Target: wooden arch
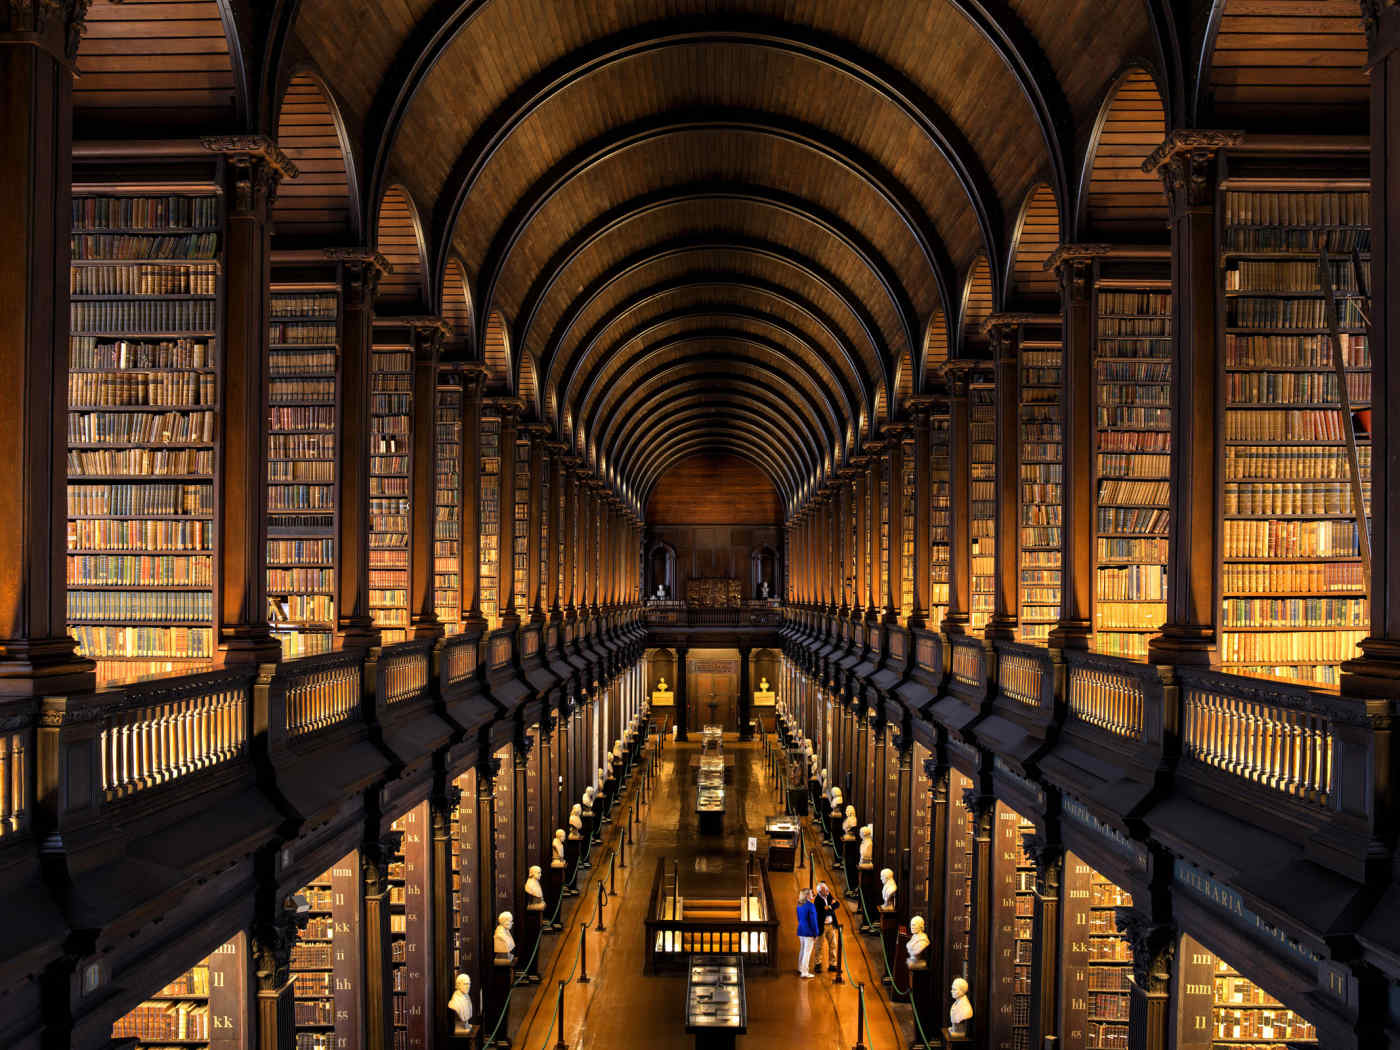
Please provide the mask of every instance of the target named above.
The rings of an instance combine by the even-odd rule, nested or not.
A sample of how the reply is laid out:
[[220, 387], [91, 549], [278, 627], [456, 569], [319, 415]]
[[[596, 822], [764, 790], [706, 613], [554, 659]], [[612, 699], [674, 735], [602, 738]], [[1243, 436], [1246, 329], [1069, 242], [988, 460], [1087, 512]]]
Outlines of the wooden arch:
[[459, 258], [450, 256], [443, 272], [441, 291], [439, 296], [438, 313], [451, 329], [450, 342], [470, 352], [474, 335], [474, 314], [470, 290], [464, 267]]
[[301, 172], [296, 179], [284, 182], [279, 188], [272, 210], [276, 237], [332, 243], [341, 242], [358, 243], [360, 239], [361, 204], [352, 151], [338, 105], [318, 73], [303, 67], [291, 76], [278, 108], [276, 141]]
[[934, 312], [927, 325], [922, 348], [921, 375], [921, 389], [926, 389], [931, 376], [941, 371], [949, 359], [950, 337], [948, 319], [941, 308]]
[[1055, 272], [1045, 269], [1045, 262], [1061, 241], [1059, 210], [1049, 184], [1039, 183], [1030, 189], [1022, 206], [1013, 237], [1006, 302], [1053, 311], [1058, 308], [1059, 289]]
[[1079, 240], [1138, 241], [1158, 242], [1165, 237], [1167, 201], [1157, 174], [1140, 170], [1143, 161], [1164, 140], [1166, 129], [1163, 101], [1154, 78], [1144, 67], [1131, 67], [1122, 72], [1112, 84], [1101, 107], [1086, 154], [1081, 183], [1079, 216], [1076, 225]]
[[519, 358], [519, 366], [516, 384], [516, 388], [530, 415], [537, 420], [541, 418], [541, 406], [536, 368], [532, 357], [527, 353], [520, 353]]
[[899, 418], [907, 410], [909, 399], [914, 395], [915, 387], [914, 364], [910, 354], [902, 353], [896, 363], [893, 388], [894, 394], [891, 409], [891, 418]]
[[375, 244], [393, 268], [381, 278], [376, 296], [376, 308], [387, 308], [394, 313], [427, 313], [427, 271], [426, 250], [421, 222], [415, 205], [407, 190], [398, 184], [388, 188], [380, 202], [377, 215]]
[[512, 362], [512, 351], [509, 332], [504, 319], [499, 311], [492, 311], [486, 319], [482, 349], [482, 358], [486, 371], [486, 384], [488, 391], [495, 393], [513, 393], [514, 368]]
[[969, 270], [965, 280], [962, 295], [959, 328], [959, 354], [965, 353], [969, 342], [982, 342], [982, 325], [994, 311], [992, 275], [986, 256], [979, 253]]

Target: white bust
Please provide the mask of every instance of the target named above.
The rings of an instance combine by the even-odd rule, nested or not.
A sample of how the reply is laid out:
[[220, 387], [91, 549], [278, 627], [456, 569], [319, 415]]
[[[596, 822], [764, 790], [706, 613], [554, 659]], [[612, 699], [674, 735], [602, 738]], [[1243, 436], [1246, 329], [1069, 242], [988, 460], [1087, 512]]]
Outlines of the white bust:
[[759, 692], [769, 692], [770, 690], [769, 684], [766, 676], [761, 676], [761, 679], [759, 687]]
[[949, 1014], [950, 1022], [950, 1031], [955, 1035], [966, 1035], [966, 1022], [973, 1017], [973, 1010], [968, 996], [969, 986], [967, 981], [960, 977], [953, 980], [950, 990], [953, 1001]]
[[470, 1025], [473, 1015], [473, 1006], [470, 994], [471, 982], [469, 975], [460, 973], [456, 978], [454, 991], [449, 1001], [448, 1007], [456, 1016], [459, 1027], [465, 1028]]
[[594, 787], [590, 786], [585, 788], [582, 798], [582, 807], [589, 810], [591, 812], [596, 794]]
[[581, 812], [582, 808], [580, 804], [574, 804], [572, 808], [569, 820], [570, 827], [576, 832], [581, 832], [583, 828], [583, 822]]
[[914, 916], [910, 923], [911, 934], [906, 946], [908, 963], [911, 968], [915, 966], [929, 946], [930, 940], [925, 931], [926, 925], [924, 918], [920, 916]]
[[882, 888], [882, 903], [885, 908], [894, 908], [894, 901], [897, 891], [897, 886], [892, 869], [886, 868], [879, 872]]
[[530, 866], [525, 884], [525, 893], [530, 899], [530, 906], [544, 906], [544, 892], [540, 881], [542, 874], [542, 869], [538, 866]]
[[838, 787], [834, 785], [831, 789], [830, 801], [833, 812], [842, 810], [843, 799], [842, 790]]
[[827, 767], [822, 767], [819, 776], [819, 781], [822, 787], [822, 795], [829, 800], [832, 794], [832, 789], [829, 783], [829, 775]]
[[565, 865], [565, 848], [566, 832], [561, 828], [555, 831], [552, 843], [552, 850], [553, 856], [552, 865], [561, 867]]
[[847, 836], [853, 837], [859, 825], [854, 805], [847, 805], [845, 808], [845, 816], [842, 825], [843, 834]]
[[612, 750], [612, 755], [614, 759], [621, 760], [623, 749], [623, 744], [620, 739], [615, 741]]
[[656, 691], [664, 693], [669, 691], [665, 677], [661, 675], [656, 687]]
[[868, 824], [860, 828], [859, 862], [862, 866], [873, 864], [873, 825]]
[[510, 911], [502, 911], [498, 917], [498, 923], [493, 938], [495, 955], [508, 957], [513, 961], [515, 942], [511, 931], [513, 927], [513, 917]]

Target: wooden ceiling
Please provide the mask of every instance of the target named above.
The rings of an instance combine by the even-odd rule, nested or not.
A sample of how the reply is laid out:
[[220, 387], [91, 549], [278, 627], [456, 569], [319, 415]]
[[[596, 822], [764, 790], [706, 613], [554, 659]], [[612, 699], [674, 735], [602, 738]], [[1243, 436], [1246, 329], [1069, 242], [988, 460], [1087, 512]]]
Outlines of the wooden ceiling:
[[307, 174], [283, 189], [276, 211], [279, 241], [371, 242], [395, 264], [378, 291], [384, 313], [439, 312], [452, 325], [454, 349], [483, 357], [494, 394], [525, 395], [572, 446], [616, 476], [640, 512], [650, 483], [681, 457], [704, 452], [743, 455], [766, 471], [789, 506], [856, 449], [881, 391], [894, 391], [894, 413], [998, 311], [1054, 309], [1059, 290], [1042, 263], [1062, 239], [1164, 243], [1162, 187], [1139, 166], [1170, 126], [1219, 124], [1273, 130], [1287, 114], [1351, 130], [1365, 110], [1364, 42], [1355, 0], [1202, 0], [1178, 19], [1167, 0], [882, 0], [588, 0], [303, 0], [260, 7], [249, 0], [95, 0], [78, 61], [78, 133], [97, 137], [103, 121], [219, 130], [256, 127], [276, 136]]

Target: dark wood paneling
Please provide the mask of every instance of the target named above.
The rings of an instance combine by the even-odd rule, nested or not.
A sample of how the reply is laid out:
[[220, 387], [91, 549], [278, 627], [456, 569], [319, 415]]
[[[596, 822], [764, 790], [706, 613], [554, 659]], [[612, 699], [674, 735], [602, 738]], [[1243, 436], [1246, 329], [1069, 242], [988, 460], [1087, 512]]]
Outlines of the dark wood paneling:
[[340, 122], [320, 81], [305, 71], [293, 77], [284, 96], [278, 122], [277, 142], [301, 171], [297, 178], [282, 182], [272, 212], [278, 236], [322, 238], [333, 241], [349, 239], [354, 233], [352, 216], [358, 206], [352, 200], [346, 155]]
[[391, 311], [411, 311], [424, 303], [426, 264], [422, 229], [415, 205], [403, 187], [393, 185], [385, 193], [380, 206], [376, 235], [376, 247], [389, 261], [393, 270], [380, 279], [375, 305], [389, 307]]
[[[769, 478], [752, 463], [734, 456], [702, 455], [689, 458], [675, 465], [662, 476], [648, 500], [645, 518], [654, 527], [713, 525], [755, 525], [780, 526], [783, 516], [781, 503]], [[736, 575], [732, 573], [702, 573], [699, 575]]]
[[1119, 82], [1102, 115], [1091, 152], [1092, 161], [1087, 190], [1087, 239], [1094, 237], [1123, 240], [1145, 239], [1156, 243], [1164, 239], [1168, 203], [1156, 173], [1141, 171], [1142, 163], [1165, 137], [1165, 120], [1162, 102], [1154, 80], [1144, 71], [1139, 69], [1128, 72]]
[[1055, 271], [1045, 269], [1044, 264], [1049, 255], [1060, 244], [1061, 230], [1058, 208], [1050, 187], [1043, 183], [1034, 188], [1023, 206], [1014, 244], [1008, 302], [1057, 304], [1059, 292]]

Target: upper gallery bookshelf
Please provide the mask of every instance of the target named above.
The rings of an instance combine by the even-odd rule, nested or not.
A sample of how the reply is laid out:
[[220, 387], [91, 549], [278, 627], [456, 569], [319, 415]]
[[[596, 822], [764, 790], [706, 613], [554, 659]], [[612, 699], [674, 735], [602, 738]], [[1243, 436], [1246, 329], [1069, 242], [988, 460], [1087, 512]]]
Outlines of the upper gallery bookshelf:
[[949, 408], [946, 396], [934, 400], [930, 420], [929, 540], [930, 605], [928, 622], [931, 629], [940, 629], [949, 600], [950, 534], [950, 425]]
[[996, 497], [996, 386], [990, 369], [972, 372], [969, 385], [970, 459], [971, 590], [970, 631], [980, 634], [984, 630], [993, 610], [995, 595]]
[[223, 201], [211, 184], [114, 187], [78, 184], [73, 189], [70, 283], [71, 305], [68, 414], [68, 620], [81, 652], [97, 661], [100, 680], [197, 670], [214, 656], [213, 601], [217, 449], [215, 424], [220, 408], [217, 332], [220, 326]]
[[155, 994], [114, 1022], [111, 1034], [114, 1044], [133, 1046], [135, 1050], [232, 1050], [250, 1045], [245, 1026], [246, 952], [244, 935], [237, 934], [207, 957], [162, 987]]
[[499, 574], [501, 570], [499, 545], [501, 502], [501, 419], [493, 408], [484, 407], [480, 421], [479, 500], [479, 559], [481, 611], [488, 625], [493, 628], [499, 624]]
[[370, 551], [369, 603], [371, 614], [385, 644], [401, 642], [408, 638], [409, 542], [411, 528], [410, 495], [413, 404], [413, 350], [403, 327], [376, 323], [372, 365], [371, 408]]
[[449, 636], [461, 631], [462, 596], [461, 583], [462, 519], [461, 509], [463, 494], [461, 467], [463, 432], [463, 377], [461, 371], [444, 366], [438, 374], [435, 413], [436, 469], [434, 539], [434, 601], [435, 613]]
[[1168, 502], [1171, 443], [1171, 380], [1172, 358], [1170, 281], [1165, 278], [1110, 276], [1100, 269], [1094, 292], [1095, 349], [1094, 388], [1096, 393], [1094, 613], [1095, 647], [1101, 653], [1140, 658], [1147, 656], [1147, 640], [1166, 620], [1166, 572], [1169, 516]]
[[[1224, 430], [1221, 572], [1221, 662], [1227, 670], [1335, 684], [1341, 661], [1354, 657], [1369, 624], [1366, 577], [1360, 552], [1364, 522], [1354, 505], [1347, 445], [1352, 420], [1343, 414], [1318, 265], [1320, 249], [1327, 247], [1350, 404], [1360, 421], [1369, 416], [1371, 389], [1370, 357], [1353, 249], [1364, 277], [1369, 267], [1369, 192], [1364, 185], [1232, 181], [1222, 191]], [[1365, 514], [1369, 514], [1369, 428], [1362, 422], [1356, 437]]]
[[338, 439], [337, 413], [340, 336], [340, 299], [336, 283], [273, 282], [269, 305], [268, 376], [268, 499], [267, 588], [269, 621], [288, 658], [329, 651], [334, 643]]
[[1058, 617], [1062, 582], [1061, 550], [1063, 503], [1063, 350], [1060, 341], [1048, 338], [1048, 333], [1039, 332], [1021, 338], [1019, 360], [1021, 369], [1019, 418], [1021, 442], [1020, 471], [1020, 583], [1021, 603], [1019, 637], [1023, 641], [1044, 643]]

